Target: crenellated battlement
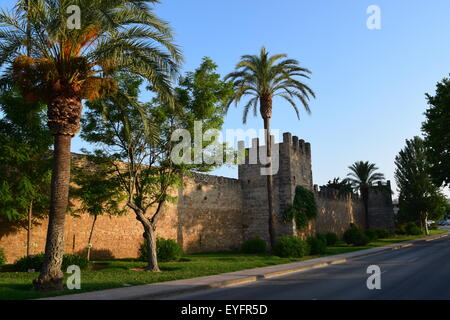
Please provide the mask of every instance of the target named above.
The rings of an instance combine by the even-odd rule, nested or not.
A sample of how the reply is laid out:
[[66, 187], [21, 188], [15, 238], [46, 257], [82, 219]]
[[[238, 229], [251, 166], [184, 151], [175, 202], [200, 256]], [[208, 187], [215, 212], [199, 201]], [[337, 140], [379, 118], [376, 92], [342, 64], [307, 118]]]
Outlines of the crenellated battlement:
[[391, 181], [389, 180], [387, 180], [386, 183], [384, 183], [380, 181], [375, 184], [371, 186], [371, 191], [374, 192], [387, 192], [391, 193], [392, 192], [391, 185]]
[[298, 152], [299, 154], [304, 155], [310, 158], [311, 156], [311, 144], [302, 139], [298, 139], [300, 138], [296, 136], [293, 136], [289, 133], [284, 133], [283, 136], [283, 143], [291, 146], [294, 151], [294, 152]]
[[317, 198], [323, 199], [338, 200], [338, 199], [345, 200], [359, 200], [361, 199], [359, 195], [354, 193], [342, 194], [340, 194], [338, 190], [335, 189], [330, 187], [324, 186], [319, 187], [318, 185], [314, 185], [314, 192]]
[[[311, 159], [311, 144], [302, 139], [289, 133], [283, 133], [283, 141], [280, 143], [274, 143], [272, 147], [272, 156], [274, 159], [278, 156], [280, 158], [296, 154]], [[245, 141], [238, 141], [239, 150], [245, 150], [245, 164], [257, 164], [255, 163], [249, 163], [250, 160], [260, 160], [260, 156], [264, 156], [266, 154], [262, 153], [266, 150], [266, 146], [262, 144], [259, 138], [253, 138], [252, 142], [250, 147], [245, 147]], [[275, 137], [272, 135], [271, 137], [272, 141], [275, 141]]]

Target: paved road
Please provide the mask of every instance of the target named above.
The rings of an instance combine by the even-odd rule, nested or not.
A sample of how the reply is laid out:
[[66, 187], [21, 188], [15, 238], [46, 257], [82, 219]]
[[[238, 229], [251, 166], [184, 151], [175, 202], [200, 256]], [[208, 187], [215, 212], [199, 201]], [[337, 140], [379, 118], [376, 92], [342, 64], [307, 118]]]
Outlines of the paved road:
[[[360, 300], [375, 299], [401, 300], [406, 299], [450, 299], [450, 236], [445, 238], [428, 242], [422, 241], [414, 246], [355, 259], [345, 263], [271, 279], [260, 280], [251, 284], [227, 288], [215, 289], [168, 298], [180, 300], [325, 300], [356, 299]], [[367, 279], [370, 275], [366, 273], [369, 265], [378, 265], [381, 269], [381, 290], [369, 290], [366, 285]]]

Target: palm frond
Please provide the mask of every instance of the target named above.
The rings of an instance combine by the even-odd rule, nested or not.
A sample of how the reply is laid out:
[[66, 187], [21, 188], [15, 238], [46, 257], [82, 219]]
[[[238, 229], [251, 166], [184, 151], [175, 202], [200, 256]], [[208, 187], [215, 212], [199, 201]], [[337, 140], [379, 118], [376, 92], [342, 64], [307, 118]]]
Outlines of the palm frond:
[[266, 48], [262, 46], [259, 55], [243, 55], [240, 61], [236, 64], [235, 71], [228, 74], [224, 79], [232, 81], [235, 93], [233, 99], [227, 102], [224, 109], [228, 111], [230, 105], [234, 102], [238, 105], [242, 98], [249, 95], [253, 98], [244, 106], [243, 121], [246, 124], [247, 116], [252, 106], [255, 116], [258, 103], [262, 97], [270, 98], [278, 96], [286, 100], [293, 108], [296, 113], [298, 118], [300, 118], [300, 113], [295, 100], [299, 100], [308, 114], [311, 113], [309, 105], [310, 97], [316, 98], [315, 94], [311, 88], [296, 78], [309, 78], [311, 71], [308, 69], [300, 66], [298, 60], [287, 58], [287, 54], [277, 54], [270, 56]]
[[[29, 78], [37, 81], [27, 83], [31, 86], [41, 89], [44, 82], [48, 90], [33, 90], [41, 93], [44, 99], [54, 94], [55, 86], [65, 85], [74, 88], [82, 88], [84, 97], [94, 99], [108, 93], [107, 87], [114, 87], [109, 76], [118, 71], [134, 73], [143, 77], [148, 81], [150, 89], [155, 91], [164, 103], [174, 104], [172, 82], [176, 79], [182, 58], [180, 50], [174, 43], [172, 31], [168, 24], [156, 16], [150, 5], [159, 2], [154, 0], [147, 1], [141, 0], [34, 0], [29, 2], [25, 0], [18, 0], [13, 10], [0, 12], [0, 66], [5, 70], [29, 50], [34, 63], [26, 67]], [[78, 5], [82, 11], [83, 22], [80, 29], [70, 29], [65, 20], [67, 7], [71, 5]], [[6, 83], [10, 77], [4, 71], [2, 83]], [[40, 71], [31, 76], [32, 70]], [[97, 87], [99, 92], [92, 92]], [[101, 82], [99, 78], [106, 78]]]

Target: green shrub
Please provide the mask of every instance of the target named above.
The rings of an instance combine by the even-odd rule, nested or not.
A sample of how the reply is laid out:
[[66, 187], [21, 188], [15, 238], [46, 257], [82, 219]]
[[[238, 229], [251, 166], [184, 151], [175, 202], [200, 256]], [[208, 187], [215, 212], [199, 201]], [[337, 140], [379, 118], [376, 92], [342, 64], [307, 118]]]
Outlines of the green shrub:
[[0, 266], [4, 265], [5, 263], [6, 265], [6, 256], [4, 252], [4, 249], [2, 248], [0, 248]]
[[[183, 251], [181, 247], [175, 240], [171, 239], [158, 238], [156, 243], [157, 247], [157, 255], [158, 261], [163, 262], [175, 261], [180, 259], [183, 254]], [[148, 257], [147, 240], [145, 239], [141, 246], [139, 250], [139, 260], [143, 261], [147, 261]]]
[[291, 257], [296, 258], [305, 256], [309, 254], [309, 246], [307, 242], [300, 239], [294, 236], [284, 236], [279, 238], [278, 238], [273, 248], [274, 254], [280, 257]]
[[88, 266], [89, 265], [89, 261], [85, 258], [77, 255], [71, 254], [66, 254], [63, 256], [63, 260], [61, 269], [65, 272], [69, 266], [73, 265], [77, 265], [81, 270], [85, 270]]
[[175, 240], [171, 239], [166, 239], [160, 238], [158, 239], [157, 240], [157, 253], [159, 261], [163, 262], [172, 261], [178, 260], [183, 255], [183, 251], [180, 245]]
[[400, 224], [396, 226], [396, 228], [395, 233], [399, 235], [405, 235], [407, 234], [406, 229], [406, 224]]
[[391, 233], [388, 230], [384, 229], [379, 229], [375, 230], [377, 234], [378, 239], [385, 239], [389, 237], [390, 237]]
[[410, 228], [408, 232], [409, 235], [419, 235], [423, 234], [423, 232], [421, 228], [417, 226], [414, 226]]
[[356, 226], [352, 224], [350, 228], [346, 231], [345, 232], [343, 236], [344, 240], [347, 244], [351, 244], [357, 246], [363, 246], [367, 245], [370, 241], [370, 240], [362, 230]]
[[332, 232], [328, 232], [325, 236], [326, 238], [326, 242], [327, 246], [332, 246], [338, 243], [338, 237], [336, 233]]
[[421, 235], [423, 233], [421, 228], [419, 227], [414, 223], [408, 223], [406, 226], [406, 233], [409, 235]]
[[358, 233], [361, 232], [359, 228], [352, 224], [349, 229], [348, 229], [344, 232], [343, 237], [344, 242], [348, 244], [352, 244], [357, 236]]
[[439, 229], [439, 225], [435, 222], [433, 223], [429, 226], [429, 230], [435, 230]]
[[31, 269], [34, 269], [36, 272], [40, 270], [44, 260], [44, 254], [42, 253], [40, 254], [33, 255], [27, 256], [25, 256], [15, 261], [14, 266], [14, 270], [18, 271], [19, 272], [26, 272]]
[[396, 233], [402, 235], [421, 235], [423, 232], [421, 228], [417, 226], [417, 224], [413, 222], [408, 222], [408, 223], [397, 225], [396, 229]]
[[353, 245], [358, 246], [366, 246], [370, 241], [370, 240], [362, 231], [354, 240]]
[[245, 253], [252, 254], [263, 254], [267, 252], [267, 244], [265, 240], [258, 238], [254, 238], [256, 239], [251, 239], [246, 241], [242, 244], [241, 251]]
[[[26, 272], [31, 269], [34, 269], [36, 272], [40, 270], [44, 261], [44, 253], [35, 255], [25, 256], [17, 260], [14, 264], [14, 270], [21, 272]], [[64, 254], [61, 269], [64, 273], [70, 265], [75, 265], [79, 266], [81, 270], [87, 269], [89, 262], [84, 258], [76, 255], [70, 254]]]
[[321, 241], [325, 243], [325, 246], [327, 242], [326, 240], [326, 236], [325, 234], [317, 233], [316, 233], [315, 237], [319, 239]]
[[374, 241], [378, 239], [378, 234], [376, 230], [370, 229], [368, 229], [364, 231], [365, 236], [366, 235], [369, 240], [370, 241]]
[[326, 251], [326, 240], [324, 236], [322, 237], [318, 235], [310, 237], [307, 240], [307, 242], [310, 248], [310, 254], [313, 255], [324, 254]]

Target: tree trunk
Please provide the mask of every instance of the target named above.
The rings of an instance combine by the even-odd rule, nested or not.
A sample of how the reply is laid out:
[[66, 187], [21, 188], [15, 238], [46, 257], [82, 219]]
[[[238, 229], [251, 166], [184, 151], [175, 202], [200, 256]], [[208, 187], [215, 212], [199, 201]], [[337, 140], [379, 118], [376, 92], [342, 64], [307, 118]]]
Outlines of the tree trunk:
[[160, 272], [158, 265], [157, 255], [156, 236], [155, 229], [156, 231], [156, 226], [145, 216], [144, 211], [134, 204], [129, 201], [128, 206], [134, 211], [136, 215], [136, 219], [142, 224], [144, 228], [144, 232], [143, 236], [146, 241], [147, 249], [148, 256], [147, 257], [148, 267], [144, 270], [154, 272]]
[[27, 256], [30, 256], [31, 252], [30, 248], [31, 244], [31, 238], [32, 220], [32, 215], [33, 205], [33, 201], [31, 201], [30, 204], [28, 212], [28, 219], [27, 238]]
[[[31, 38], [30, 33], [30, 26], [29, 11], [30, 9], [29, 0], [27, 0], [26, 3], [27, 18], [26, 37], [26, 46], [27, 56], [31, 58], [31, 49], [30, 42]], [[31, 240], [31, 227], [32, 211], [33, 201], [31, 201], [28, 213], [28, 219], [27, 240], [27, 256], [30, 256], [31, 252], [30, 250]]]
[[94, 229], [96, 222], [98, 216], [96, 215], [95, 214], [94, 219], [91, 228], [89, 237], [88, 241], [87, 252], [87, 260], [90, 261], [90, 260], [91, 246], [92, 248], [91, 242], [94, 230]]
[[271, 248], [273, 248], [275, 244], [276, 231], [275, 230], [275, 220], [273, 208], [273, 187], [272, 164], [272, 146], [270, 132], [270, 118], [264, 118], [264, 126], [266, 135], [265, 140], [266, 140], [267, 158], [269, 163], [268, 166], [269, 170], [269, 174], [267, 177], [267, 191], [268, 199], [269, 219], [268, 224], [269, 222], [269, 235]]
[[424, 220], [424, 227], [425, 233], [428, 237], [429, 233], [428, 224], [428, 216], [426, 213], [424, 216], [423, 222]]
[[275, 226], [275, 218], [273, 208], [273, 188], [272, 165], [272, 148], [270, 128], [270, 120], [272, 116], [272, 96], [269, 94], [265, 94], [260, 97], [260, 112], [262, 117], [264, 121], [265, 137], [268, 164], [267, 167], [269, 170], [269, 174], [267, 177], [267, 189], [269, 216], [268, 224], [269, 230], [269, 237], [271, 248], [273, 248], [275, 244], [276, 235]]
[[153, 226], [150, 226], [150, 228], [146, 228], [144, 235], [146, 240], [147, 240], [148, 264], [147, 268], [145, 269], [146, 271], [155, 272], [160, 272], [158, 265], [157, 255], [156, 236], [155, 230]]
[[64, 276], [61, 268], [64, 251], [64, 226], [66, 210], [68, 202], [70, 175], [71, 153], [71, 135], [61, 135], [55, 135], [54, 142], [54, 152], [53, 167], [51, 187], [51, 203], [48, 228], [46, 241], [45, 256], [41, 272], [38, 278], [33, 282], [36, 289], [44, 291], [59, 291], [63, 290], [63, 282]]

